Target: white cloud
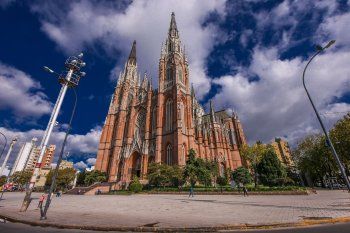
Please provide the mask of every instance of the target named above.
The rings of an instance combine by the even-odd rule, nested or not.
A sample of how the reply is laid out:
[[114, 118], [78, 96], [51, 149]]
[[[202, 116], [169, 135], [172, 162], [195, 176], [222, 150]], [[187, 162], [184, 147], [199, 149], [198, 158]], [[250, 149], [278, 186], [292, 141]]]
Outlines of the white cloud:
[[82, 161], [80, 161], [74, 164], [74, 168], [81, 170], [84, 170], [88, 167], [86, 163]]
[[117, 56], [115, 51], [122, 51], [125, 59], [119, 60], [117, 71], [123, 65], [130, 50], [132, 41], [136, 38], [137, 44], [137, 51], [139, 70], [142, 74], [146, 69], [153, 76], [153, 80], [157, 81], [158, 77], [158, 60], [160, 56], [161, 45], [166, 37], [170, 22], [170, 12], [175, 11], [177, 23], [182, 41], [186, 47], [186, 51], [189, 57], [191, 80], [199, 91], [197, 94], [200, 98], [210, 90], [210, 79], [206, 76], [205, 61], [214, 44], [221, 40], [220, 31], [212, 24], [202, 25], [209, 13], [217, 12], [221, 15], [225, 15], [225, 1], [221, 0], [201, 0], [183, 1], [180, 3], [176, 0], [167, 1], [145, 0], [134, 1], [123, 11], [115, 9], [105, 2], [98, 4], [93, 4], [89, 1], [84, 1], [72, 2], [68, 7], [67, 12], [55, 13], [52, 14], [52, 7], [46, 7], [38, 4], [31, 8], [42, 16], [42, 30], [64, 50], [68, 53], [73, 53], [88, 47], [93, 47], [98, 41], [111, 56]]
[[[69, 151], [72, 158], [74, 155], [89, 154], [96, 155], [101, 131], [100, 127], [93, 128], [85, 134], [73, 134], [68, 137], [67, 146], [66, 144], [65, 152]], [[0, 131], [4, 133], [9, 141], [16, 136], [18, 137], [18, 141], [15, 146], [9, 162], [13, 163], [22, 144], [29, 141], [34, 137], [39, 139], [36, 145], [39, 145], [42, 136], [45, 131], [37, 129], [33, 129], [26, 131], [21, 131], [14, 129], [9, 129], [0, 127]], [[55, 144], [56, 146], [55, 159], [59, 155], [61, 148], [62, 143], [66, 132], [60, 131], [54, 131], [50, 139], [49, 144]], [[92, 164], [93, 159], [88, 161]]]
[[46, 95], [42, 92], [42, 88], [39, 82], [35, 81], [27, 74], [13, 67], [4, 64], [0, 62], [0, 110], [4, 109], [8, 109], [12, 110], [15, 115], [21, 118], [26, 117], [39, 117], [50, 112], [52, 107], [52, 103], [48, 99]]
[[350, 13], [345, 13], [345, 14], [333, 16], [326, 19], [320, 26], [318, 33], [325, 37], [329, 39], [336, 39], [336, 45], [340, 46], [338, 45], [344, 46], [350, 48], [350, 34], [347, 32], [349, 31]]
[[96, 161], [96, 158], [90, 158], [86, 160], [86, 163], [89, 165], [95, 165]]
[[[254, 51], [252, 63], [248, 69], [250, 73], [257, 75], [261, 79], [253, 82], [248, 82], [248, 77], [240, 73], [234, 76], [224, 76], [214, 81], [222, 87], [221, 92], [214, 97], [215, 103], [221, 107], [234, 106], [242, 120], [247, 134], [250, 141], [254, 141], [259, 140], [268, 141], [277, 136], [287, 136], [288, 140], [295, 141], [298, 137], [302, 136], [319, 128], [310, 104], [302, 87], [301, 77], [303, 69], [306, 64], [300, 57], [290, 60], [279, 60], [276, 48], [267, 49], [257, 48]], [[350, 52], [331, 51], [319, 56], [310, 66], [306, 75], [306, 83], [315, 102], [317, 107], [321, 112], [334, 111], [343, 112], [349, 110], [350, 105], [343, 103], [333, 103], [336, 98], [339, 98], [349, 91], [350, 83], [350, 68], [347, 64], [350, 58]], [[331, 118], [327, 117], [326, 122], [329, 126], [342, 115], [337, 114]]]

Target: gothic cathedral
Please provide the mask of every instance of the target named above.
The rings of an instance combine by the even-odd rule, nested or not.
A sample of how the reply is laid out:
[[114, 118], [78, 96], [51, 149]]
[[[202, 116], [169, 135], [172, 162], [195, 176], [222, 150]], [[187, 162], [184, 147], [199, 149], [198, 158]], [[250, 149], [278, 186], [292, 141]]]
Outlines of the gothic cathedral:
[[188, 150], [192, 148], [196, 151], [196, 156], [206, 159], [218, 161], [221, 169], [229, 168], [233, 170], [242, 165], [242, 160], [238, 148], [246, 142], [242, 126], [236, 114], [230, 116], [225, 110], [215, 111], [210, 101], [210, 112], [206, 114], [203, 108], [196, 99], [194, 89], [190, 86], [188, 62], [180, 40], [174, 13], [172, 13], [168, 36], [165, 43], [162, 47], [159, 62], [159, 89], [153, 89], [149, 79], [146, 74], [141, 82], [138, 72], [136, 54], [136, 44], [134, 40], [130, 54], [123, 71], [119, 76], [118, 82], [112, 97], [100, 140], [95, 169], [107, 172], [109, 178], [109, 182], [126, 183], [130, 181], [135, 174], [142, 180], [146, 180], [147, 168], [149, 163], [153, 162], [184, 166], [187, 159]]

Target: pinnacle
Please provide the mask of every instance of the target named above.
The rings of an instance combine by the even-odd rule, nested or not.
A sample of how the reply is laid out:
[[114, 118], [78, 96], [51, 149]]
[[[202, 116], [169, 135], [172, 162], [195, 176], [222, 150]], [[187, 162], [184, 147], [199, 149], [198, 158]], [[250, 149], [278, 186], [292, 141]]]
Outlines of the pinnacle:
[[169, 30], [169, 35], [172, 36], [177, 36], [178, 34], [178, 32], [175, 18], [175, 14], [173, 11], [171, 14], [171, 20]]
[[129, 59], [128, 57], [128, 62], [131, 63], [136, 64], [136, 40], [134, 40], [131, 51], [130, 52]]

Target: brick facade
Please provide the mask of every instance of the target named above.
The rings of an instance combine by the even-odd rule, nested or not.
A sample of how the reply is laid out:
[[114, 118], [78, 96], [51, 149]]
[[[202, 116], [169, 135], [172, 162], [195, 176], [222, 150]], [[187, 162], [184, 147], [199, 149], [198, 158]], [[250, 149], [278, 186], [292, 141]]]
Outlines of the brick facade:
[[141, 82], [137, 69], [136, 52], [136, 42], [134, 42], [128, 59], [123, 70], [120, 74], [110, 105], [100, 140], [95, 169], [107, 172], [111, 182], [118, 181], [129, 182], [135, 174], [144, 180], [147, 173], [147, 167], [150, 162], [185, 165], [188, 150], [192, 148], [196, 151], [196, 155], [205, 159], [217, 160], [221, 167], [234, 169], [243, 165], [238, 148], [246, 142], [242, 126], [236, 114], [230, 115], [224, 110], [215, 112], [214, 107], [210, 103], [210, 114], [205, 114], [203, 108], [196, 99], [194, 89], [190, 87], [188, 62], [179, 37], [174, 14], [172, 14], [167, 40], [161, 50], [161, 56], [159, 60], [159, 88], [154, 90], [146, 73]]

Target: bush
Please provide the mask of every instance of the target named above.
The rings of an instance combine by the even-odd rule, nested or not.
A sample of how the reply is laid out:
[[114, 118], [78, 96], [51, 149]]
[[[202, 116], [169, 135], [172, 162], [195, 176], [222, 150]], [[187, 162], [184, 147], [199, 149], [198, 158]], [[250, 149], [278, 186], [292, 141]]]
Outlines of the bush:
[[137, 176], [134, 176], [132, 181], [129, 186], [129, 190], [134, 193], [138, 193], [141, 192], [143, 187], [139, 180]]
[[234, 171], [232, 172], [232, 176], [233, 180], [237, 183], [241, 183], [245, 185], [246, 184], [251, 183], [252, 179], [251, 178], [251, 174], [250, 176], [249, 170], [243, 167], [239, 167]]

